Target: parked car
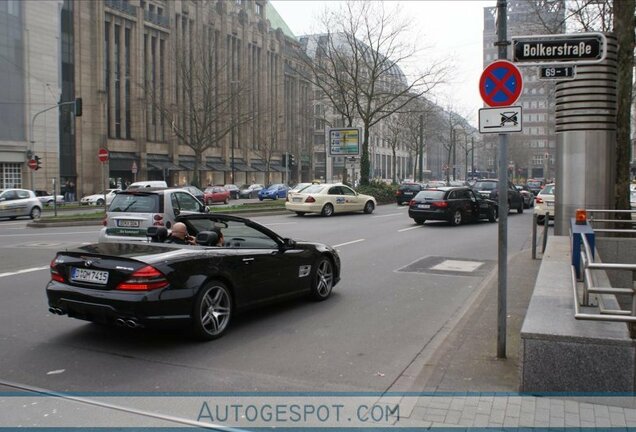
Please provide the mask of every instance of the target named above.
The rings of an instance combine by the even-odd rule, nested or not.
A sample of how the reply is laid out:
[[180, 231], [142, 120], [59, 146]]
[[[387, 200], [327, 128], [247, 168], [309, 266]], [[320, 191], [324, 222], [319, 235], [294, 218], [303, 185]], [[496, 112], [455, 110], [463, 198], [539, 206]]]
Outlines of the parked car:
[[258, 196], [258, 192], [262, 189], [264, 188], [264, 186], [260, 184], [252, 184], [250, 185], [244, 185], [240, 188], [240, 192], [239, 193], [240, 198], [255, 198]]
[[409, 203], [409, 216], [418, 224], [424, 224], [426, 220], [444, 220], [455, 226], [464, 223], [477, 221], [481, 219], [486, 219], [490, 222], [495, 222], [498, 217], [498, 207], [496, 202], [481, 196], [469, 187], [442, 187], [434, 189], [427, 189], [418, 193]]
[[[498, 179], [484, 179], [476, 182], [472, 187], [475, 190], [483, 197], [498, 202], [498, 188], [499, 183]], [[509, 180], [508, 182], [507, 190], [508, 194], [508, 206], [509, 210], [516, 209], [519, 214], [523, 213], [524, 205], [523, 199], [520, 193]]]
[[425, 188], [422, 184], [414, 182], [404, 182], [399, 185], [396, 194], [396, 201], [398, 206], [402, 205], [407, 204], [414, 198], [416, 194]]
[[276, 200], [280, 198], [286, 198], [288, 193], [289, 187], [283, 184], [273, 184], [265, 188], [261, 189], [258, 193], [258, 197], [260, 201], [267, 199], [271, 199]]
[[[341, 270], [340, 258], [336, 250], [328, 245], [285, 238], [269, 229], [250, 220], [233, 216], [208, 214], [204, 215], [179, 215], [176, 220], [185, 223], [189, 233], [197, 238], [197, 245], [181, 245], [162, 243], [95, 244], [58, 252], [50, 267], [51, 279], [46, 288], [49, 311], [57, 315], [133, 328], [165, 325], [189, 328], [196, 337], [205, 340], [218, 338], [226, 332], [236, 313], [254, 306], [309, 293], [317, 301], [327, 300], [340, 278]], [[213, 230], [219, 227], [226, 241], [223, 246], [216, 246], [217, 234]], [[154, 234], [152, 240], [160, 240]]]
[[170, 228], [174, 223], [176, 217], [183, 214], [207, 213], [207, 208], [191, 194], [180, 188], [143, 188], [139, 189], [127, 190], [116, 194], [107, 211], [104, 221], [104, 227], [99, 233], [99, 242], [118, 242], [145, 241], [147, 228], [152, 226]]
[[36, 196], [42, 204], [46, 206], [53, 205], [55, 199], [57, 205], [62, 205], [65, 203], [63, 195], [57, 195], [54, 199], [53, 193], [41, 190], [35, 190], [34, 192]]
[[143, 181], [135, 182], [129, 185], [126, 189], [127, 190], [131, 189], [150, 188], [167, 188], [168, 186], [166, 182], [164, 181], [160, 181], [154, 180], [156, 181]]
[[190, 185], [181, 187], [183, 189], [187, 191], [197, 198], [201, 203], [205, 203], [204, 192], [198, 188], [194, 186]]
[[80, 201], [80, 205], [89, 205], [104, 206], [104, 195], [106, 195], [106, 205], [110, 205], [110, 204], [117, 193], [121, 191], [121, 189], [108, 189], [99, 193], [86, 196], [82, 197]]
[[632, 189], [631, 191], [630, 189], [630, 205], [632, 210], [636, 210], [636, 189]]
[[542, 189], [545, 185], [545, 182], [541, 179], [528, 179], [527, 181], [527, 185], [531, 192], [536, 196], [538, 195], [538, 194]]
[[230, 192], [224, 187], [220, 186], [213, 186], [205, 189], [204, 196], [204, 204], [209, 205], [215, 203], [219, 203], [219, 202], [227, 204], [229, 203], [230, 196]]
[[529, 209], [529, 208], [534, 206], [534, 195], [530, 190], [527, 185], [515, 185], [515, 188], [518, 190], [522, 197], [525, 209]]
[[544, 186], [542, 190], [538, 194], [535, 198], [534, 214], [538, 215], [537, 216], [537, 224], [542, 225], [545, 223], [545, 216], [549, 211], [549, 219], [552, 220], [554, 219], [555, 207], [555, 184], [549, 184]]
[[307, 187], [300, 192], [293, 195], [285, 204], [287, 210], [294, 212], [299, 216], [303, 216], [307, 213], [318, 213], [324, 216], [330, 216], [335, 213], [352, 212], [360, 211], [369, 214], [373, 212], [377, 204], [376, 199], [371, 196], [358, 193], [346, 185], [340, 184], [315, 184]]
[[42, 210], [42, 202], [36, 197], [34, 192], [29, 190], [12, 188], [13, 189], [0, 189], [0, 217], [7, 217], [10, 219], [14, 219], [23, 216], [27, 216], [32, 219], [36, 219], [40, 218]]
[[224, 188], [228, 190], [230, 194], [230, 199], [239, 199], [240, 189], [237, 185], [233, 184], [228, 184], [224, 185]]

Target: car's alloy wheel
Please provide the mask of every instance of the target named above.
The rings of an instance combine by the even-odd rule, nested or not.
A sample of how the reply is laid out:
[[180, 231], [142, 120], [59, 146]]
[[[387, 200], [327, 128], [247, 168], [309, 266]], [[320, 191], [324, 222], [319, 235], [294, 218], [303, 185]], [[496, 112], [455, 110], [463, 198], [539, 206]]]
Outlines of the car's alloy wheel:
[[414, 219], [415, 223], [419, 225], [420, 225], [424, 224], [426, 219], [418, 218], [419, 219]]
[[374, 209], [374, 205], [372, 201], [368, 201], [365, 205], [364, 209], [364, 213], [369, 214], [373, 213]]
[[329, 203], [326, 203], [322, 209], [321, 214], [323, 216], [328, 217], [332, 215], [334, 211], [333, 205]]
[[538, 215], [537, 218], [537, 224], [539, 225], [543, 225], [545, 222], [545, 216], [543, 215]]
[[232, 303], [230, 291], [223, 282], [213, 281], [200, 290], [194, 305], [193, 318], [193, 330], [195, 335], [202, 339], [208, 340], [215, 339], [223, 335], [229, 325], [232, 315]]
[[30, 213], [30, 218], [33, 219], [39, 219], [41, 215], [41, 211], [39, 207], [33, 207]]
[[332, 262], [324, 256], [318, 263], [312, 284], [312, 297], [317, 300], [320, 301], [327, 299], [330, 295], [332, 291], [334, 279], [334, 274]]
[[229, 197], [227, 198], [225, 198], [224, 203], [225, 204], [227, 204], [225, 205], [229, 204]]
[[488, 218], [489, 222], [493, 223], [497, 221], [498, 217], [497, 210], [494, 208], [490, 208]]
[[452, 225], [456, 226], [461, 224], [462, 222], [462, 214], [460, 210], [456, 210], [453, 214], [453, 215], [450, 221]]
[[296, 212], [297, 215], [302, 217], [303, 216], [305, 215], [305, 212], [298, 212], [300, 211]]
[[96, 203], [97, 206], [101, 206], [104, 205], [104, 201], [102, 199], [98, 199]]

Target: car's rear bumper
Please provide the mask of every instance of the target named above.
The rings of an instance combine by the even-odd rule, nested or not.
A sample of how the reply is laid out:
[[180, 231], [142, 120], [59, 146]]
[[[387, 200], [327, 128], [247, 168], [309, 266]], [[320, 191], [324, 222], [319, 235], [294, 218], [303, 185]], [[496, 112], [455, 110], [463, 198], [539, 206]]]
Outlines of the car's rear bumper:
[[322, 205], [317, 203], [311, 204], [304, 203], [300, 203], [286, 202], [285, 206], [287, 210], [296, 212], [315, 213], [320, 213], [322, 210]]
[[415, 209], [409, 208], [409, 217], [416, 219], [439, 220], [448, 220], [449, 218], [447, 211], [439, 209], [435, 210], [429, 210]]
[[[171, 290], [171, 296], [160, 295], [168, 288], [149, 292], [141, 292], [107, 291], [76, 287], [62, 283], [51, 281], [46, 287], [49, 309], [59, 315], [67, 315], [72, 318], [108, 324], [116, 324], [131, 327], [179, 326], [190, 322], [193, 298], [192, 293], [186, 290]], [[170, 301], [164, 298], [170, 296]]]
[[554, 219], [555, 209], [554, 205], [549, 207], [544, 203], [542, 204], [535, 204], [534, 210], [534, 214], [538, 215], [539, 216], [545, 216], [548, 211], [550, 214], [550, 219]]

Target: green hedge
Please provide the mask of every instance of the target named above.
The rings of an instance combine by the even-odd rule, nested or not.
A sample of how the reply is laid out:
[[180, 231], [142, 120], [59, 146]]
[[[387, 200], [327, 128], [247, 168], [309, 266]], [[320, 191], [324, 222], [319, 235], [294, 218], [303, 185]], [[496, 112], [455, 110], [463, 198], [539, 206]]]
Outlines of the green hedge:
[[395, 196], [398, 186], [384, 183], [384, 182], [373, 181], [368, 185], [361, 185], [355, 190], [360, 193], [370, 195], [376, 198], [378, 204], [387, 204], [394, 203], [396, 199]]

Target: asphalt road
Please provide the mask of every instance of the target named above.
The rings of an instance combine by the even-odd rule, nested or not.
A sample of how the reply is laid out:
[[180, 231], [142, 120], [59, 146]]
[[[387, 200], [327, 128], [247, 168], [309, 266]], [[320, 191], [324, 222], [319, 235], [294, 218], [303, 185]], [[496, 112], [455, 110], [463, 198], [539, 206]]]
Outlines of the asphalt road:
[[[218, 391], [383, 391], [391, 388], [418, 355], [443, 328], [449, 324], [492, 271], [496, 271], [497, 249], [497, 225], [486, 222], [455, 227], [442, 223], [430, 222], [423, 226], [415, 225], [407, 215], [407, 208], [389, 205], [379, 207], [373, 215], [353, 214], [330, 217], [283, 215], [255, 217], [257, 221], [284, 235], [292, 238], [321, 241], [335, 246], [340, 251], [343, 266], [342, 279], [327, 302], [316, 303], [301, 299], [251, 312], [236, 319], [226, 335], [219, 340], [203, 343], [194, 341], [178, 331], [159, 331], [110, 328], [49, 314], [44, 289], [49, 277], [48, 267], [56, 251], [97, 240], [98, 226], [36, 229], [26, 227], [27, 220], [0, 221], [0, 306], [0, 379], [60, 391], [150, 392], [159, 391], [199, 392]], [[509, 254], [530, 247], [531, 209], [521, 215], [511, 213], [509, 217]], [[432, 268], [438, 264], [462, 265], [447, 259], [461, 261], [474, 268]]]

